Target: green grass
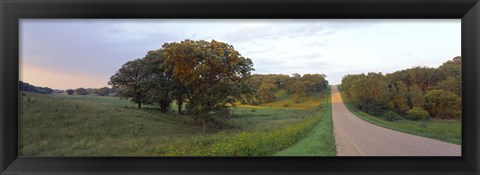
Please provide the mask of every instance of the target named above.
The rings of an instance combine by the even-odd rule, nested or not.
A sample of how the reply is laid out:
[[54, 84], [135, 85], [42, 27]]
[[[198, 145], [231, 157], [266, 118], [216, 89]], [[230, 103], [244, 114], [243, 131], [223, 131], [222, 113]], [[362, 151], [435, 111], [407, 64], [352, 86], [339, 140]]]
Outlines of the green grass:
[[331, 101], [331, 97], [329, 94], [326, 98], [322, 98], [326, 102], [321, 106], [326, 109], [316, 115], [322, 116], [320, 122], [301, 140], [292, 146], [274, 155], [279, 156], [336, 156], [336, 150], [335, 139], [333, 133], [332, 112]]
[[[213, 155], [228, 156], [269, 156], [288, 148], [297, 143], [308, 144], [320, 144], [311, 148], [323, 149], [316, 151], [314, 155], [306, 152], [300, 152], [295, 156], [318, 155], [335, 155], [335, 144], [332, 131], [331, 115], [330, 91], [326, 90], [320, 97], [321, 105], [309, 110], [303, 110], [303, 114], [299, 112], [297, 118], [306, 118], [301, 122], [294, 122], [282, 120], [284, 124], [271, 130], [268, 126], [262, 126], [252, 131], [246, 132], [245, 131], [232, 134], [219, 134], [214, 137], [200, 139], [196, 138], [189, 141], [180, 141], [169, 146], [160, 148], [160, 150], [164, 150], [164, 155], [177, 155], [181, 154], [197, 156], [209, 156]], [[293, 116], [283, 116], [285, 111], [277, 111], [280, 114], [275, 114], [273, 118], [293, 118]], [[265, 108], [266, 111], [260, 112], [260, 116], [267, 114], [263, 112], [274, 112], [272, 108]], [[323, 137], [320, 140], [313, 137], [317, 136]], [[268, 116], [272, 116], [270, 113]]]
[[373, 116], [357, 109], [350, 104], [346, 98], [342, 94], [342, 98], [348, 110], [358, 117], [370, 123], [387, 128], [411, 134], [416, 135], [422, 136], [447, 142], [457, 144], [461, 144], [461, 120], [443, 120], [431, 119], [427, 121], [413, 121], [404, 119], [404, 120], [391, 121], [385, 120], [379, 117]]
[[[193, 122], [191, 116], [176, 115], [174, 108], [167, 114], [160, 113], [156, 107], [146, 105], [147, 109], [137, 109], [134, 103], [114, 97], [53, 95], [46, 95], [23, 92], [20, 96], [19, 137], [19, 155], [24, 156], [172, 156], [219, 155], [241, 156], [262, 155], [272, 155], [296, 143], [308, 133], [321, 119], [318, 113], [323, 109], [319, 106], [313, 107], [309, 101], [290, 108], [284, 108], [269, 107], [275, 105], [267, 104], [261, 106], [251, 107], [240, 106], [232, 110], [232, 114], [224, 118], [218, 118], [209, 127], [207, 135], [202, 133], [202, 124]], [[324, 96], [319, 93], [309, 98], [318, 100]], [[290, 98], [288, 94], [283, 94], [286, 101]]]

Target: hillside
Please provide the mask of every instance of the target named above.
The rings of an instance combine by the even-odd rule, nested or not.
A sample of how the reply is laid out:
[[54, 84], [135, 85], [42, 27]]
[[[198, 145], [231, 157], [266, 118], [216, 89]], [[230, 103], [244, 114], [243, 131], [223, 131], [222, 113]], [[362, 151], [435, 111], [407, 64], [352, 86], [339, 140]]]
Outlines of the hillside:
[[[249, 152], [245, 155], [271, 155], [293, 144], [309, 131], [322, 116], [316, 115], [319, 111], [325, 110], [320, 106], [320, 99], [327, 96], [320, 93], [313, 93], [301, 103], [291, 103], [291, 95], [279, 90], [277, 100], [257, 106], [240, 106], [233, 110], [231, 114], [222, 118], [214, 118], [212, 127], [206, 135], [201, 132], [202, 125], [194, 122], [190, 116], [177, 115], [173, 110], [177, 106], [172, 106], [172, 110], [166, 114], [162, 114], [157, 107], [149, 106], [142, 109], [135, 108], [135, 104], [117, 97], [62, 95], [48, 95], [25, 92], [21, 93], [20, 105], [21, 111], [19, 119], [19, 141], [20, 155], [25, 156], [146, 156], [173, 155], [197, 155], [210, 154], [202, 148], [210, 147], [215, 144], [226, 144], [225, 140], [233, 140], [241, 135], [250, 134], [260, 135], [264, 133], [273, 134], [271, 139], [276, 139], [275, 133], [292, 134], [281, 139], [289, 140], [284, 142], [273, 140], [279, 144], [275, 150], [269, 148], [262, 152]], [[192, 144], [197, 146], [196, 150], [189, 148]], [[183, 153], [176, 152], [179, 150], [190, 151]], [[235, 153], [227, 151], [227, 155]], [[242, 152], [238, 150], [238, 155], [240, 156]], [[175, 150], [168, 150], [174, 146]], [[263, 149], [252, 149], [261, 151]]]

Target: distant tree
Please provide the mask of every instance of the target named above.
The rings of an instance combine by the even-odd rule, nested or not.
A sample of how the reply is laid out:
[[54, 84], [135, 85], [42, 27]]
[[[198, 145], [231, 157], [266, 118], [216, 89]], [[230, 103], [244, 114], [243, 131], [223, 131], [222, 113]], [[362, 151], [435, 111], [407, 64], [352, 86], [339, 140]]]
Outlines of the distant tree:
[[96, 88], [95, 93], [100, 96], [108, 96], [111, 91], [110, 88], [106, 87], [101, 87], [103, 88], [97, 89]]
[[322, 74], [305, 74], [301, 77], [301, 81], [304, 82], [310, 92], [319, 92], [327, 88], [328, 83], [325, 79], [326, 76]]
[[428, 111], [432, 116], [440, 118], [460, 118], [461, 116], [461, 98], [455, 94], [449, 91], [439, 90], [433, 90], [431, 91], [430, 91], [425, 95], [426, 107]]
[[202, 120], [204, 125], [203, 132], [205, 133], [207, 129], [209, 121], [213, 113], [224, 111], [235, 105], [237, 101], [241, 101], [254, 96], [254, 91], [246, 83], [251, 74], [253, 64], [251, 60], [242, 56], [231, 45], [213, 40], [209, 42], [201, 40], [199, 41], [186, 40], [179, 43], [167, 43], [163, 45], [163, 49], [165, 60], [163, 66], [166, 71], [171, 71], [181, 87], [186, 90], [185, 94], [193, 115], [196, 120]]
[[88, 91], [84, 88], [79, 88], [75, 90], [75, 94], [80, 95], [88, 95]]
[[137, 103], [138, 108], [141, 108], [142, 104], [146, 101], [147, 93], [146, 89], [144, 87], [144, 81], [146, 76], [149, 76], [144, 74], [143, 67], [145, 65], [145, 61], [142, 59], [135, 59], [137, 60], [130, 61], [126, 63], [119, 69], [115, 75], [111, 76], [109, 83], [111, 85], [118, 91], [116, 95], [125, 98], [130, 99], [132, 102]]
[[309, 93], [307, 84], [301, 81], [297, 81], [293, 83], [292, 88], [291, 88], [293, 92], [294, 98], [295, 103], [300, 103], [302, 100], [302, 98], [307, 97]]
[[66, 93], [69, 95], [73, 95], [75, 91], [72, 89], [68, 89], [67, 91], [66, 89]]
[[257, 96], [258, 99], [260, 103], [267, 103], [272, 101], [275, 100], [276, 97], [274, 91], [276, 90], [276, 86], [274, 84], [270, 83], [262, 83], [258, 89]]
[[19, 90], [24, 91], [33, 92], [43, 94], [51, 94], [55, 91], [53, 89], [46, 87], [38, 87], [25, 82], [19, 81]]

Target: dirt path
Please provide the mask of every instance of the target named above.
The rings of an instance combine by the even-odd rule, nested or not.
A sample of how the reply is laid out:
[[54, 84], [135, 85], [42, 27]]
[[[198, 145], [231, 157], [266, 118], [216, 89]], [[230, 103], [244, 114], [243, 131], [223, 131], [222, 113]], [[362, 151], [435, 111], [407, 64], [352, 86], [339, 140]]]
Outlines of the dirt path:
[[332, 86], [332, 109], [334, 132], [338, 156], [461, 156], [461, 146], [423, 137], [407, 134], [377, 126], [369, 123], [357, 117], [348, 110], [344, 104], [339, 92], [337, 86]]

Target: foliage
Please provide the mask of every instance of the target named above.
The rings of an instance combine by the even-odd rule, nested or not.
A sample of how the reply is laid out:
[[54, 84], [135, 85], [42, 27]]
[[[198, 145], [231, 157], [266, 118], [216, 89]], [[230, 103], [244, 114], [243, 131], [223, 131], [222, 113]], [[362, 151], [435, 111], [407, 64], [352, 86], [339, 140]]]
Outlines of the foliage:
[[111, 91], [111, 89], [107, 87], [101, 87], [103, 88], [96, 89], [95, 92], [97, 95], [102, 96], [108, 96]]
[[243, 101], [247, 100], [253, 96], [254, 89], [246, 83], [250, 76], [250, 72], [253, 70], [253, 64], [251, 60], [242, 56], [231, 45], [213, 40], [209, 42], [201, 40], [199, 41], [186, 40], [179, 43], [167, 43], [162, 46], [165, 61], [161, 67], [167, 71], [171, 71], [181, 87], [186, 90], [186, 96], [191, 106], [192, 113], [196, 120], [201, 120], [204, 124], [204, 131], [205, 133], [208, 125], [209, 117], [215, 112], [224, 110], [236, 105], [236, 101]]
[[413, 108], [419, 108], [423, 109], [424, 107], [425, 101], [424, 96], [422, 91], [418, 85], [415, 84], [409, 87], [408, 97], [409, 101], [409, 106], [411, 106]]
[[383, 114], [383, 118], [388, 121], [395, 121], [403, 119], [402, 117], [394, 112], [390, 111], [388, 111]]
[[78, 95], [88, 95], [89, 94], [87, 90], [84, 88], [79, 88], [75, 89], [75, 94]]
[[[427, 109], [433, 118], [460, 118], [461, 105], [460, 101], [461, 89], [461, 57], [456, 57], [446, 62], [437, 68], [423, 67], [416, 67], [387, 74], [385, 76], [380, 73], [370, 73], [366, 74], [347, 75], [343, 77], [341, 87], [344, 91], [346, 97], [353, 106], [363, 111], [376, 116], [381, 116], [387, 109], [404, 116], [411, 108]], [[436, 96], [430, 95], [428, 101], [426, 94], [436, 90]], [[445, 94], [439, 94], [440, 91]], [[450, 105], [448, 108], [446, 104]]]
[[455, 94], [449, 91], [439, 90], [434, 90], [430, 91], [425, 95], [426, 107], [432, 116], [440, 118], [460, 118], [461, 114], [461, 98]]
[[387, 128], [403, 132], [426, 137], [440, 140], [451, 143], [457, 144], [461, 144], [462, 140], [461, 133], [461, 120], [446, 120], [432, 119], [424, 121], [401, 120], [393, 121], [389, 121], [379, 117], [371, 115], [357, 109], [350, 104], [345, 94], [345, 90], [341, 93], [344, 103], [350, 112], [351, 112], [358, 117], [370, 123]]
[[397, 81], [389, 88], [391, 91], [391, 95], [394, 106], [395, 107], [391, 109], [398, 111], [400, 113], [404, 113], [411, 108], [409, 107], [408, 102], [408, 90], [406, 84], [401, 81]]
[[354, 75], [355, 79], [350, 79], [348, 78], [343, 80], [353, 80], [353, 82], [342, 81], [342, 85], [345, 84], [347, 85], [341, 87], [349, 87], [348, 92], [349, 98], [351, 103], [356, 107], [371, 114], [376, 115], [382, 115], [387, 108], [387, 104], [389, 100], [388, 93], [388, 86], [387, 82], [383, 77], [382, 73], [368, 73], [367, 75], [363, 74], [358, 75]]
[[19, 81], [19, 90], [22, 91], [33, 92], [43, 94], [51, 94], [55, 91], [53, 89], [46, 87], [38, 87], [22, 81]]
[[430, 117], [430, 115], [428, 111], [418, 108], [414, 107], [414, 108], [407, 111], [406, 114], [406, 118], [412, 120], [428, 120]]
[[113, 76], [112, 75], [108, 84], [113, 86], [117, 91], [116, 95], [125, 98], [130, 98], [132, 102], [137, 103], [137, 108], [141, 108], [142, 103], [146, 103], [147, 92], [144, 86], [144, 81], [149, 75], [145, 74], [145, 73], [142, 69], [145, 64], [145, 60], [141, 59], [137, 59], [135, 60], [126, 62]]
[[302, 102], [310, 93], [315, 92], [320, 92], [327, 88], [329, 82], [324, 78], [327, 77], [323, 74], [304, 74], [303, 76], [297, 73], [295, 73], [290, 76], [281, 74], [256, 74], [252, 76], [250, 85], [251, 84], [258, 89], [256, 93], [256, 99], [255, 104], [259, 104], [266, 103], [270, 102], [274, 100], [273, 96], [276, 91], [281, 90], [285, 90], [289, 93], [295, 95], [295, 102], [298, 103]]
[[174, 78], [172, 72], [165, 70], [162, 66], [165, 61], [162, 50], [155, 51], [150, 51], [143, 59], [145, 64], [142, 68], [142, 72], [145, 76], [145, 78], [141, 80], [141, 85], [146, 94], [145, 103], [147, 104], [160, 106], [161, 112], [166, 113], [170, 107], [172, 102], [175, 97], [173, 93], [177, 87], [175, 87]]
[[270, 83], [262, 83], [258, 89], [257, 94], [257, 98], [260, 103], [266, 103], [271, 102], [276, 99], [275, 93], [276, 87], [274, 84]]
[[67, 91], [66, 89], [66, 93], [69, 95], [73, 95], [75, 91], [72, 89], [68, 89]]

